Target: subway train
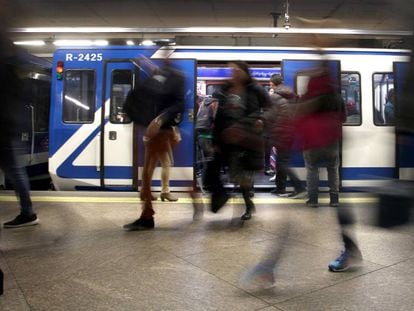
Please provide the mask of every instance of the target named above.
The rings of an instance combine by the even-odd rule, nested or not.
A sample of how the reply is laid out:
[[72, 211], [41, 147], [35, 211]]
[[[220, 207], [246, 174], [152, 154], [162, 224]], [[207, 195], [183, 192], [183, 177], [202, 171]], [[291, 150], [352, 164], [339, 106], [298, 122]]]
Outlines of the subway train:
[[[341, 187], [343, 191], [368, 186], [373, 186], [384, 180], [394, 178], [407, 179], [414, 171], [414, 159], [398, 149], [393, 123], [384, 112], [385, 105], [399, 96], [409, 60], [409, 50], [339, 48], [317, 49], [307, 48], [174, 46], [162, 47], [128, 46], [107, 46], [109, 47], [67, 48], [56, 50], [53, 59], [49, 146], [49, 172], [55, 188], [59, 190], [139, 190], [143, 161], [142, 129], [136, 128], [122, 109], [126, 95], [136, 82], [148, 74], [140, 65], [140, 55], [152, 59], [157, 65], [167, 55], [172, 65], [185, 73], [185, 114], [180, 127], [182, 140], [174, 152], [174, 166], [171, 171], [171, 189], [186, 191], [195, 185], [194, 165], [197, 161], [193, 131], [197, 94], [210, 95], [229, 76], [228, 61], [241, 60], [248, 62], [252, 68], [252, 75], [267, 89], [269, 76], [274, 73], [281, 73], [286, 84], [298, 94], [304, 94], [309, 78], [305, 73], [325, 60], [341, 87], [341, 94], [346, 104], [347, 118], [343, 125], [343, 139], [341, 149]], [[303, 159], [299, 152], [292, 156], [291, 164], [303, 181], [306, 175]], [[271, 187], [268, 177], [261, 174], [256, 179], [256, 187]], [[153, 188], [160, 188], [160, 167], [154, 173]], [[321, 187], [327, 187], [327, 174], [321, 171]]]
[[[50, 108], [51, 73], [52, 63], [43, 58], [36, 57], [23, 51], [19, 51], [14, 60], [14, 68], [21, 81], [21, 86], [20, 95], [22, 104], [15, 110], [18, 112], [19, 124], [16, 130], [16, 144], [19, 163], [26, 167], [30, 183], [31, 189], [38, 190], [45, 190], [50, 188], [51, 182], [48, 171], [49, 112]], [[7, 176], [0, 169], [0, 187], [4, 189], [11, 189], [12, 185]]]

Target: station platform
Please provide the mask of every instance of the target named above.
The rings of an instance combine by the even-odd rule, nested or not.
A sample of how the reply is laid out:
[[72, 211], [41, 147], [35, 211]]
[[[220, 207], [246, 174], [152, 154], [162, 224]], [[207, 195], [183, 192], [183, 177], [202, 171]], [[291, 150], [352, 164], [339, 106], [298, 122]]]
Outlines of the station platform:
[[[136, 219], [140, 211], [140, 202], [136, 193], [98, 192], [32, 192], [32, 197], [40, 222], [37, 226], [0, 230], [0, 266], [4, 273], [5, 281], [4, 295], [0, 297], [0, 310], [267, 310], [414, 310], [414, 227], [408, 226], [393, 230], [380, 229], [369, 224], [371, 209], [377, 202], [373, 195], [361, 193], [345, 193], [340, 195], [340, 202], [356, 212], [358, 223], [354, 229], [364, 259], [361, 268], [342, 273], [328, 272], [328, 263], [339, 255], [341, 245], [335, 208], [329, 207], [327, 195], [321, 195], [320, 208], [305, 207], [305, 200], [283, 199], [264, 193], [257, 193], [254, 198], [257, 210], [251, 220], [242, 222], [239, 216], [244, 212], [241, 196], [236, 194], [218, 214], [212, 214], [208, 209], [207, 197], [198, 201], [207, 203], [203, 219], [194, 222], [192, 200], [187, 193], [175, 193], [179, 198], [178, 202], [155, 202], [155, 230], [126, 232], [121, 226]], [[275, 270], [275, 285], [267, 289], [249, 289], [240, 281], [246, 270], [257, 264], [272, 248], [284, 242], [284, 253]], [[15, 217], [20, 212], [13, 192], [1, 192], [0, 197], [0, 219], [2, 223]], [[283, 233], [288, 223], [289, 227], [288, 237]]]

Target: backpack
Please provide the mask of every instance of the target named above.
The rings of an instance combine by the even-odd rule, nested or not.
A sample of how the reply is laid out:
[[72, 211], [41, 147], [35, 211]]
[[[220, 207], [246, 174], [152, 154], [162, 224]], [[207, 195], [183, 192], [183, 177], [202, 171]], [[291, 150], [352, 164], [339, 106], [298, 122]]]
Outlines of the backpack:
[[196, 119], [195, 129], [201, 131], [211, 131], [213, 127], [214, 119], [215, 115], [215, 111], [213, 103], [218, 101], [214, 98], [205, 98], [199, 108]]
[[153, 77], [148, 77], [143, 81], [139, 83], [135, 88], [128, 93], [124, 106], [124, 110], [134, 123], [143, 126], [148, 126], [149, 124], [157, 115], [156, 107], [162, 100], [162, 83], [158, 80]]

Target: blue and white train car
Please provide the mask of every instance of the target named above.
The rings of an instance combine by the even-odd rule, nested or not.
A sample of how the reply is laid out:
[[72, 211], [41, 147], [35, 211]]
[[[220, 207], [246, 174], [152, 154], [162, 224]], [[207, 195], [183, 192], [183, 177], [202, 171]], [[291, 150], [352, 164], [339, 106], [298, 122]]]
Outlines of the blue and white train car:
[[[321, 62], [321, 50], [306, 48], [226, 47], [177, 46], [160, 48], [150, 47], [121, 47], [78, 48], [62, 49], [55, 53], [53, 62], [54, 70], [52, 80], [52, 105], [50, 130], [49, 170], [56, 189], [66, 190], [75, 189], [135, 189], [139, 184], [142, 165], [142, 145], [139, 132], [134, 130], [132, 124], [123, 112], [122, 105], [128, 91], [143, 73], [137, 61], [139, 54], [156, 60], [168, 54], [174, 65], [186, 74], [186, 112], [181, 128], [183, 140], [175, 151], [175, 161], [171, 176], [171, 187], [185, 190], [193, 185], [194, 178], [193, 169], [194, 162], [193, 123], [196, 87], [208, 80], [213, 81], [215, 77], [197, 78], [197, 67], [201, 76], [201, 67], [224, 67], [227, 62], [233, 60], [243, 60], [258, 68], [270, 68], [281, 71], [286, 83], [299, 94], [306, 92], [307, 80], [306, 71]], [[385, 114], [385, 107], [393, 88], [398, 99], [404, 78], [409, 52], [405, 50], [363, 49], [323, 49], [323, 56], [341, 85], [341, 93], [346, 103], [348, 116], [343, 128], [344, 137], [341, 156], [341, 176], [343, 189], [373, 185], [382, 180], [390, 178], [409, 178], [414, 173], [414, 159], [403, 155], [397, 147], [393, 123]], [[306, 173], [301, 155], [295, 155], [291, 163], [304, 181]], [[321, 186], [326, 185], [327, 175], [321, 171]], [[159, 172], [156, 170], [154, 186], [159, 186]]]
[[[143, 164], [143, 152], [142, 135], [123, 111], [123, 105], [127, 94], [137, 79], [142, 78], [146, 73], [139, 64], [138, 56], [152, 57], [157, 50], [153, 48], [137, 47], [110, 47], [95, 49], [71, 49], [59, 50], [54, 54], [54, 70], [52, 80], [52, 107], [50, 125], [49, 171], [56, 190], [99, 189], [114, 189], [131, 190], [138, 187]], [[182, 140], [175, 150], [175, 161], [171, 173], [171, 187], [192, 187], [193, 175], [193, 114], [195, 87], [195, 76], [196, 60], [190, 59], [173, 61], [172, 65], [185, 73], [186, 105], [183, 121], [180, 125]], [[155, 171], [155, 186], [159, 185], [160, 171]]]

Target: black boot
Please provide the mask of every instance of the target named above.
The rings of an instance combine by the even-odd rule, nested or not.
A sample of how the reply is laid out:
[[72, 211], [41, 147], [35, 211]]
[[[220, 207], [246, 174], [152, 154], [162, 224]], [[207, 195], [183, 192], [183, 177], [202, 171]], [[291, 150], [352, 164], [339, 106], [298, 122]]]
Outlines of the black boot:
[[241, 220], [247, 220], [251, 219], [252, 215], [252, 211], [253, 213], [255, 211], [255, 207], [253, 202], [251, 199], [250, 195], [250, 191], [246, 190], [242, 190], [243, 194], [244, 202], [245, 200], [246, 209], [245, 213], [241, 216]]
[[243, 220], [243, 221], [251, 219], [252, 215], [252, 213], [251, 208], [250, 208], [246, 206], [246, 212], [241, 216], [241, 220]]

